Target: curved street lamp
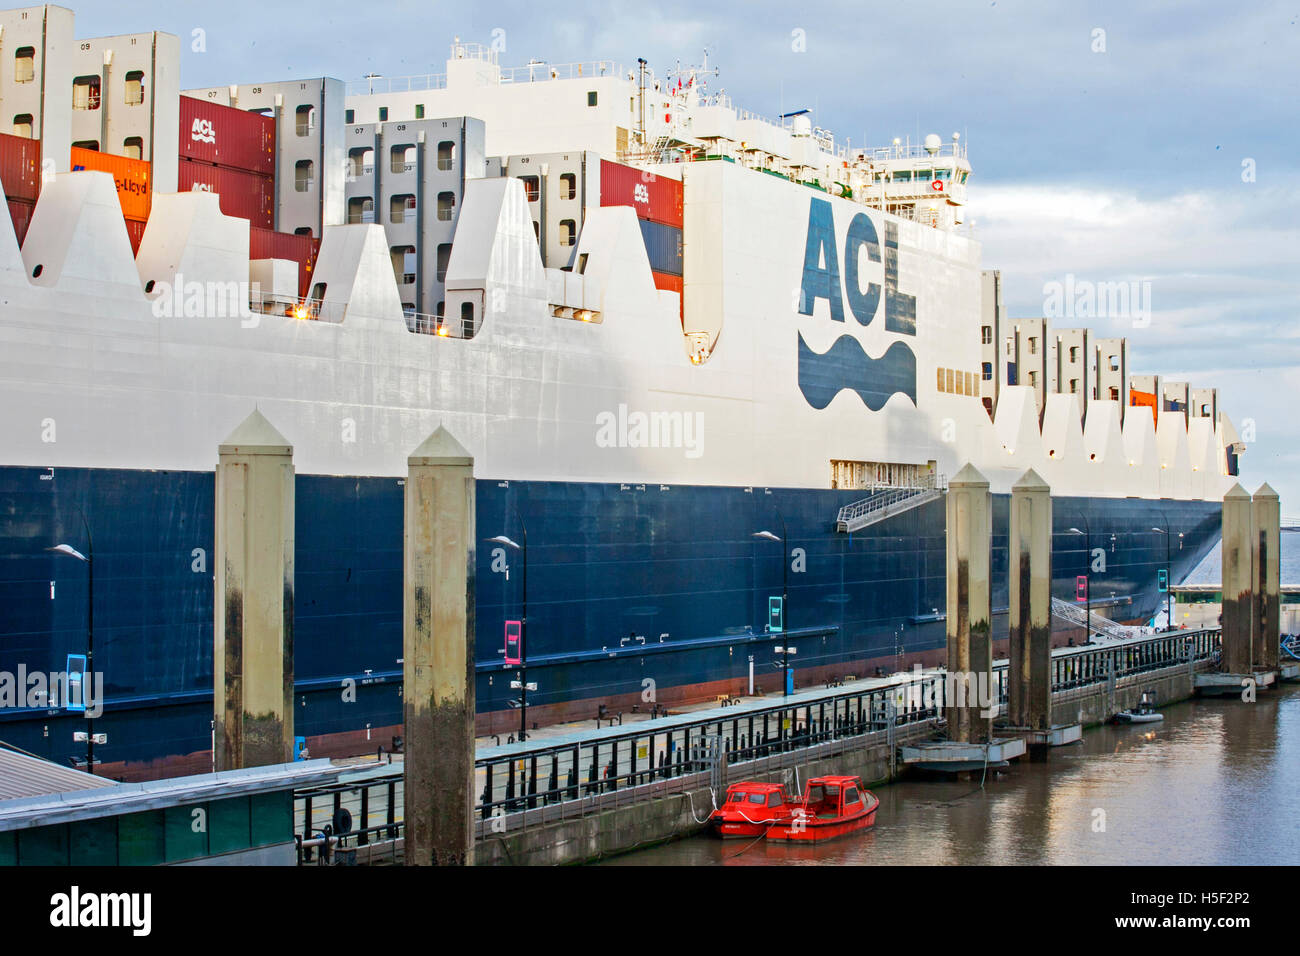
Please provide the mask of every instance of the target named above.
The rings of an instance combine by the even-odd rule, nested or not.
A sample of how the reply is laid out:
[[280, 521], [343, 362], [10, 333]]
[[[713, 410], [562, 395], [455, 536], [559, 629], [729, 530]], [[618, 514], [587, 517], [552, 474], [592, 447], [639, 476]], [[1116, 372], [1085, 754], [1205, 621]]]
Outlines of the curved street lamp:
[[[782, 514], [778, 510], [776, 514], [781, 524], [782, 531], [779, 537], [771, 531], [763, 530], [753, 533], [752, 537], [778, 542], [782, 545], [782, 563], [783, 577], [781, 614], [782, 618], [782, 631], [788, 637], [788, 585], [789, 559], [787, 544], [787, 527]], [[789, 696], [789, 655], [795, 651], [787, 644], [775, 649], [783, 655], [783, 696]]]
[[[93, 679], [93, 584], [94, 580], [93, 541], [84, 513], [80, 514], [87, 543], [87, 554], [84, 555], [70, 545], [63, 543], [44, 549], [48, 552], [69, 556], [86, 564], [88, 581], [87, 612], [87, 646], [86, 669], [82, 679], [82, 703], [85, 704], [87, 681]], [[93, 728], [94, 720], [91, 710], [88, 706], [85, 710], [87, 723], [86, 740], [86, 760], [88, 773], [94, 774], [94, 748], [95, 736]]]
[[[496, 543], [520, 552], [523, 566], [522, 577], [522, 610], [520, 626], [519, 667], [518, 680], [512, 683], [512, 689], [520, 690], [520, 720], [519, 741], [525, 741], [527, 734], [527, 692], [531, 686], [526, 682], [527, 616], [527, 536], [526, 527], [519, 509], [514, 509], [520, 525], [522, 544], [516, 542], [504, 534], [485, 539], [489, 543]], [[531, 688], [536, 689], [535, 683]]]

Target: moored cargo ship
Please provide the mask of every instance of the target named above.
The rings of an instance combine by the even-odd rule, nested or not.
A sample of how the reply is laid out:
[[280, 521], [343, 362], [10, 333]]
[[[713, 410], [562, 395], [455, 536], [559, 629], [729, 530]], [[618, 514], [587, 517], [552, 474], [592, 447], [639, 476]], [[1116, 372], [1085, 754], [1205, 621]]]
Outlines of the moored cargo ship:
[[[1014, 332], [1001, 312], [999, 276], [981, 269], [979, 245], [961, 230], [969, 163], [958, 142], [851, 152], [809, 124], [763, 122], [679, 78], [675, 85], [602, 63], [553, 68], [527, 86], [489, 51], [456, 42], [445, 78], [343, 97], [337, 80], [216, 89], [243, 110], [275, 109], [274, 215], [280, 234], [308, 245], [292, 256], [212, 194], [157, 189], [137, 257], [125, 241], [116, 189], [107, 175], [58, 168], [44, 186], [22, 246], [0, 229], [0, 282], [5, 288], [0, 481], [0, 670], [55, 669], [84, 646], [87, 595], [84, 568], [47, 549], [93, 535], [96, 667], [106, 678], [101, 772], [130, 777], [207, 768], [211, 750], [213, 479], [214, 447], [256, 406], [295, 446], [295, 728], [315, 755], [368, 751], [400, 734], [402, 481], [406, 455], [441, 422], [474, 454], [481, 538], [528, 529], [528, 556], [481, 544], [476, 555], [477, 696], [484, 730], [517, 723], [502, 652], [505, 623], [521, 616], [519, 561], [529, 561], [529, 710], [539, 720], [681, 701], [777, 684], [776, 641], [797, 641], [800, 683], [938, 660], [944, 640], [944, 478], [970, 460], [994, 486], [994, 581], [1005, 581], [1007, 491], [1027, 467], [1039, 471], [1055, 493], [1054, 594], [1073, 599], [1078, 576], [1089, 576], [1093, 606], [1119, 621], [1148, 622], [1161, 600], [1156, 581], [1168, 561], [1176, 581], [1212, 546], [1239, 443], [1216, 398], [1148, 409], [1126, 402], [1130, 382], [1103, 386], [1127, 346], [1089, 344], [1090, 386], [1074, 391], [1066, 378], [1010, 382], [1001, 349], [1009, 342], [1038, 357], [1049, 349], [1048, 326]], [[39, 755], [69, 759], [74, 716], [50, 707], [0, 708], [0, 737]], [[252, 275], [280, 276], [286, 261], [294, 308], [251, 291], [237, 310], [177, 314], [175, 288], [247, 286]], [[789, 599], [773, 632], [767, 609], [787, 578]], [[904, 506], [875, 521], [869, 504], [888, 496]]]

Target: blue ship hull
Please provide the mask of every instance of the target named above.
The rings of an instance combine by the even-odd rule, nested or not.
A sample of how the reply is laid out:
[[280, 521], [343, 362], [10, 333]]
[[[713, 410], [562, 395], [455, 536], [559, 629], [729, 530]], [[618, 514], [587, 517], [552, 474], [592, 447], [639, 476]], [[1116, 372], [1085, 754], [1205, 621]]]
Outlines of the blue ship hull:
[[[765, 687], [777, 687], [776, 635], [765, 633], [769, 597], [782, 593], [782, 546], [752, 535], [786, 526], [793, 555], [787, 617], [804, 679], [864, 673], [875, 661], [893, 666], [944, 647], [945, 505], [937, 500], [848, 536], [833, 530], [838, 508], [863, 496], [855, 491], [478, 480], [476, 522], [479, 539], [505, 534], [519, 541], [519, 514], [528, 525], [528, 680], [539, 684], [527, 702], [555, 716], [595, 716], [598, 702], [667, 701], [747, 679], [751, 660]], [[200, 472], [0, 467], [0, 672], [63, 671], [68, 655], [86, 652], [86, 565], [44, 550], [63, 541], [84, 551], [83, 513], [95, 538], [95, 669], [105, 674], [105, 711], [94, 728], [110, 736], [95, 752], [109, 774], [175, 772], [185, 758], [210, 752], [213, 674], [213, 474]], [[397, 479], [298, 476], [296, 500], [295, 733], [312, 738], [339, 740], [356, 753], [389, 745], [401, 721], [403, 488]], [[1073, 600], [1076, 577], [1086, 572], [1084, 538], [1067, 529], [1088, 526], [1093, 550], [1104, 550], [1105, 570], [1091, 572], [1094, 603], [1119, 620], [1148, 620], [1161, 604], [1156, 572], [1166, 565], [1165, 526], [1173, 533], [1172, 578], [1178, 582], [1219, 539], [1220, 504], [1202, 501], [1064, 498], [1054, 500], [1053, 594]], [[499, 729], [517, 725], [503, 652], [504, 622], [521, 616], [522, 555], [480, 542], [476, 559], [477, 705]], [[58, 710], [0, 708], [0, 741], [64, 763], [81, 752], [71, 735], [85, 720]], [[1008, 498], [994, 496], [993, 608], [1006, 608]], [[994, 628], [1005, 636], [1006, 614], [995, 614]]]

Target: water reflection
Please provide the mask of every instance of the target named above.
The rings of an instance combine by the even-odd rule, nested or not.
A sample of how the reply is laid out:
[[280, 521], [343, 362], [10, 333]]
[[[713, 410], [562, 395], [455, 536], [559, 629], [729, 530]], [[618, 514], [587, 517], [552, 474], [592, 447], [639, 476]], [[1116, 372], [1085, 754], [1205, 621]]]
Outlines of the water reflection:
[[1281, 692], [1263, 693], [1257, 703], [1194, 701], [1166, 708], [1162, 724], [1097, 728], [1086, 732], [1083, 743], [1054, 751], [1049, 764], [1021, 764], [985, 782], [910, 781], [879, 789], [881, 803], [874, 830], [817, 847], [694, 837], [607, 861], [615, 865], [1026, 864], [1300, 864], [1300, 687], [1286, 684]]

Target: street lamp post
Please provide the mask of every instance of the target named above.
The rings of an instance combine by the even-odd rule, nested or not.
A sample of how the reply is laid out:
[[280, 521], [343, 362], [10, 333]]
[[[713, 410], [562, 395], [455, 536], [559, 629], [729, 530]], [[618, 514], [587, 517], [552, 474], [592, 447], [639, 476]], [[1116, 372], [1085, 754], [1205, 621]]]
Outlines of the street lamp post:
[[520, 626], [519, 666], [518, 687], [520, 691], [520, 720], [519, 741], [525, 741], [527, 734], [527, 721], [526, 716], [528, 684], [526, 680], [527, 625], [528, 621], [527, 606], [527, 572], [528, 566], [526, 525], [517, 507], [515, 513], [520, 524], [522, 545], [504, 535], [500, 535], [487, 539], [488, 542], [501, 544], [519, 551], [523, 567], [522, 574], [522, 610]]
[[1086, 643], [1091, 643], [1091, 588], [1090, 577], [1091, 563], [1090, 526], [1086, 519], [1082, 519], [1085, 530], [1081, 531], [1075, 527], [1068, 528], [1070, 533], [1079, 534], [1085, 536], [1085, 613]]
[[[1166, 544], [1165, 581], [1166, 605], [1166, 631], [1173, 630], [1171, 606], [1172, 584], [1171, 559], [1171, 541], [1172, 535], [1168, 527], [1167, 517], [1164, 528], [1152, 526], [1152, 531], [1164, 535]], [[1181, 550], [1183, 535], [1180, 531], [1179, 537]]]
[[82, 513], [81, 518], [87, 541], [87, 554], [83, 555], [68, 544], [60, 544], [45, 550], [70, 556], [85, 563], [87, 567], [88, 594], [87, 601], [87, 654], [86, 669], [82, 676], [82, 703], [87, 720], [86, 743], [87, 772], [94, 774], [94, 720], [92, 708], [86, 706], [87, 681], [93, 681], [94, 666], [93, 661], [93, 587], [94, 575], [93, 552], [93, 541], [87, 521]]
[[[781, 611], [782, 619], [782, 633], [788, 632], [788, 585], [789, 557], [787, 545], [788, 535], [787, 527], [782, 514], [778, 510], [776, 514], [781, 524], [782, 531], [779, 537], [770, 531], [764, 530], [753, 533], [753, 537], [774, 541], [779, 541], [782, 547], [782, 560], [783, 578]], [[783, 652], [783, 696], [788, 696], [789, 690], [789, 654], [793, 649], [787, 646], [777, 648], [778, 652]]]

